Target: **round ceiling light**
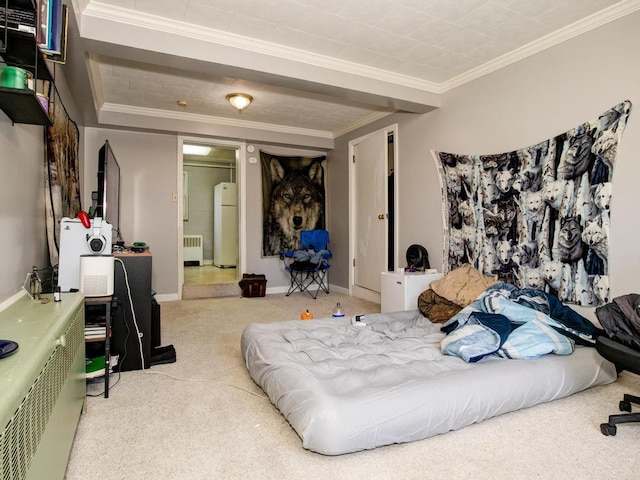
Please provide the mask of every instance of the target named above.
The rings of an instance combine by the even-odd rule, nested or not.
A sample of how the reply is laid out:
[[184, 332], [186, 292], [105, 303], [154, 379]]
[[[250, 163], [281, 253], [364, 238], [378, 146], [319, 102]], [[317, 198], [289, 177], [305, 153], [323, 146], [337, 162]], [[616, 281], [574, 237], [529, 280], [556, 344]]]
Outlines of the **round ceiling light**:
[[243, 93], [231, 93], [226, 96], [226, 98], [233, 107], [240, 111], [249, 106], [254, 98], [251, 95]]

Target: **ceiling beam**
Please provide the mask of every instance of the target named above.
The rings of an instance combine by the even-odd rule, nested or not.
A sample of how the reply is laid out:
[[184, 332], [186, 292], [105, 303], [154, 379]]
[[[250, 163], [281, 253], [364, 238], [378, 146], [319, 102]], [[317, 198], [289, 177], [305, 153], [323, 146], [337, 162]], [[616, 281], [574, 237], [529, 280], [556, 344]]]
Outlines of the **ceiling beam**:
[[95, 53], [214, 75], [236, 78], [334, 97], [365, 104], [380, 106], [413, 113], [425, 113], [441, 106], [437, 85], [412, 78], [304, 52], [295, 49], [208, 29], [194, 29], [193, 25], [169, 20], [126, 9], [91, 2], [77, 17], [79, 24], [79, 31], [85, 50]]

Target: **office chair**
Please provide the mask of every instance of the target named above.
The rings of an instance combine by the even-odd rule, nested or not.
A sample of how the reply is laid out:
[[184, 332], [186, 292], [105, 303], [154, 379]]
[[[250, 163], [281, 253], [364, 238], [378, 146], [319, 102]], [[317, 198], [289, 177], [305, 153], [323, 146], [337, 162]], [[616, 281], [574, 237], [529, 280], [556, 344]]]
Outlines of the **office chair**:
[[[631, 348], [623, 344], [604, 336], [599, 336], [596, 341], [596, 348], [599, 354], [614, 364], [619, 372], [625, 370], [636, 374], [640, 374], [640, 351]], [[640, 422], [640, 412], [632, 413], [610, 415], [607, 423], [602, 423], [600, 427], [602, 434], [606, 436], [615, 436], [617, 432], [617, 425], [623, 423]], [[620, 411], [632, 412], [632, 404], [640, 405], [640, 397], [628, 394], [624, 394], [623, 400], [620, 401], [619, 406]]]
[[[296, 250], [279, 252], [280, 258], [284, 261], [285, 268], [290, 274], [290, 286], [286, 296], [296, 291], [307, 292], [315, 299], [321, 289], [328, 294], [329, 288], [326, 279], [326, 273], [330, 266], [328, 261], [333, 255], [328, 248], [329, 234], [326, 230], [303, 230], [300, 235], [301, 243], [301, 248]], [[318, 286], [314, 293], [309, 288], [314, 285]]]

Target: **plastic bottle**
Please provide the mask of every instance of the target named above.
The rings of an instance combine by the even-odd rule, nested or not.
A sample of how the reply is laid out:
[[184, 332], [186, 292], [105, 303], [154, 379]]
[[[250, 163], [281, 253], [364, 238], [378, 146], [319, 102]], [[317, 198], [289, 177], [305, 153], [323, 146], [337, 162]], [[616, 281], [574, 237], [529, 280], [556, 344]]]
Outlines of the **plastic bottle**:
[[313, 313], [310, 312], [309, 309], [306, 309], [306, 311], [301, 313], [300, 317], [302, 321], [303, 320], [308, 320], [313, 319]]
[[334, 308], [332, 313], [332, 317], [344, 317], [345, 315], [345, 313], [342, 307], [341, 306], [340, 302], [337, 302], [336, 306]]

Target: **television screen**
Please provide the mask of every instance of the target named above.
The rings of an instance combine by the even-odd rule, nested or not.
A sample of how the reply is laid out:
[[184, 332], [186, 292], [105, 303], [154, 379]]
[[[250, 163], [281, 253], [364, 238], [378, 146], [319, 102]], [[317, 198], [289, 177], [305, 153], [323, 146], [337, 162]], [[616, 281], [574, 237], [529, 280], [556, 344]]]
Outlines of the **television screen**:
[[120, 169], [119, 165], [108, 140], [99, 150], [98, 174], [98, 191], [95, 217], [100, 217], [113, 226], [113, 243], [120, 237], [119, 213], [120, 207]]

